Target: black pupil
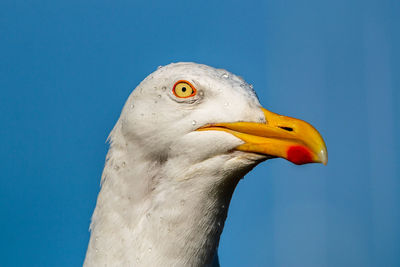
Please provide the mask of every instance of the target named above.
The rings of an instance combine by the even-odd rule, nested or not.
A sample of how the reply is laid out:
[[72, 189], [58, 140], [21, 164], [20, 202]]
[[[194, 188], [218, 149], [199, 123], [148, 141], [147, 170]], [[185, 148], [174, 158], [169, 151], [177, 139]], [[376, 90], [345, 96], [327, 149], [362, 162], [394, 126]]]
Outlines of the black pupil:
[[182, 87], [182, 92], [186, 92], [186, 87]]

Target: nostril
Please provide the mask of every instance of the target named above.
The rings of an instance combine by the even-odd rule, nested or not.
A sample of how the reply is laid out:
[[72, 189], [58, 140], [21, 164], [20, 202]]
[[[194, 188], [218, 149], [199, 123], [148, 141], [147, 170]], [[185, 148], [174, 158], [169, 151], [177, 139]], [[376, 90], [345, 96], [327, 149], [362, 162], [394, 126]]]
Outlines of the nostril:
[[281, 126], [277, 126], [280, 128], [287, 131], [292, 132], [293, 130], [293, 128], [289, 127]]

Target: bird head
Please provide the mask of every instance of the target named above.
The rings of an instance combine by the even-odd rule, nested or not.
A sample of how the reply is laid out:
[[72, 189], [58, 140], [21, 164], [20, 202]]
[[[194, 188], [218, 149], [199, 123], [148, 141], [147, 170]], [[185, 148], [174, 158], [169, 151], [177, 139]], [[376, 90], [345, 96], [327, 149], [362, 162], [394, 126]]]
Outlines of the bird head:
[[193, 63], [175, 63], [158, 69], [139, 84], [129, 97], [118, 121], [110, 135], [110, 146], [102, 178], [102, 187], [91, 224], [92, 234], [84, 266], [115, 265], [131, 265], [132, 260], [140, 261], [142, 266], [208, 266], [213, 259], [223, 227], [231, 197], [238, 181], [257, 164], [270, 158], [280, 157], [297, 164], [318, 162], [327, 164], [327, 152], [323, 139], [311, 125], [303, 121], [275, 114], [262, 107], [252, 87], [241, 78], [227, 71]]
[[241, 78], [225, 70], [194, 63], [175, 63], [160, 68], [146, 78], [132, 93], [125, 104], [119, 121], [120, 131], [124, 138], [126, 147], [141, 148], [142, 157], [159, 162], [166, 162], [180, 170], [184, 169], [193, 172], [206, 166], [210, 172], [221, 172], [230, 173], [251, 168], [263, 160], [277, 157], [286, 159], [296, 164], [315, 163], [327, 164], [327, 152], [325, 144], [318, 131], [304, 121], [276, 114], [262, 107], [253, 88]]

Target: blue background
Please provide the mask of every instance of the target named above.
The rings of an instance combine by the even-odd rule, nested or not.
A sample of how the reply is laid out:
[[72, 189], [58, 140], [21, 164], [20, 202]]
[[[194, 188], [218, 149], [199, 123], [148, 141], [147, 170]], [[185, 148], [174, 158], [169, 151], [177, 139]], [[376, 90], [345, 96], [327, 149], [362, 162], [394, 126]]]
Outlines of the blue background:
[[133, 88], [159, 65], [180, 61], [193, 61], [227, 69], [241, 76], [254, 85], [262, 104], [272, 111], [304, 119], [312, 123], [324, 135], [329, 151], [329, 166], [316, 165], [296, 166], [284, 160], [272, 160], [262, 164], [241, 181], [235, 193], [219, 249], [221, 266], [400, 266], [400, 184], [399, 179], [400, 95], [400, 31], [400, 2], [395, 0], [345, 0], [195, 1], [40, 1], [2, 0], [0, 4], [0, 176], [0, 266], [80, 266], [83, 261], [89, 236], [88, 228], [91, 214], [94, 208], [107, 147], [105, 140], [117, 119], [124, 102]]

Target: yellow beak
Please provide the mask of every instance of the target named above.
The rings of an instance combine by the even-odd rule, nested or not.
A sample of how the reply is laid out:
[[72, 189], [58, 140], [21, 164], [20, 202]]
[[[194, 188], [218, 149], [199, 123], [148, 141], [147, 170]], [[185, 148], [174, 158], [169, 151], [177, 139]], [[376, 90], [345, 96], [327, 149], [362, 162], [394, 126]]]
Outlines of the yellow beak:
[[224, 131], [229, 133], [244, 141], [244, 144], [237, 146], [236, 150], [256, 153], [284, 158], [296, 164], [317, 163], [322, 163], [326, 165], [328, 160], [327, 149], [323, 139], [317, 130], [307, 122], [297, 119], [276, 114], [262, 108], [267, 123], [242, 122], [209, 124], [198, 129], [198, 131], [207, 131], [209, 130]]

